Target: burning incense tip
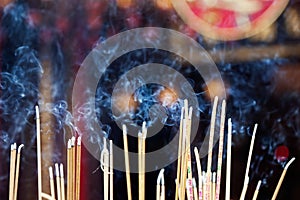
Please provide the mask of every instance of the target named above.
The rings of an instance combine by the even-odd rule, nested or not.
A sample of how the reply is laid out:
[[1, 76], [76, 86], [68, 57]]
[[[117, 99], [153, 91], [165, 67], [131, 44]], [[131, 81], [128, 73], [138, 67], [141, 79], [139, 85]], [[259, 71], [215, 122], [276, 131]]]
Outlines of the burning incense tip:
[[257, 185], [256, 190], [259, 190], [261, 186], [261, 180], [259, 180]]
[[189, 115], [188, 119], [191, 120], [192, 119], [192, 115], [193, 109], [191, 106], [189, 109]]
[[49, 176], [50, 180], [53, 180], [53, 170], [51, 166], [49, 168]]
[[57, 177], [59, 177], [60, 176], [58, 163], [55, 163], [55, 172]]
[[183, 120], [184, 112], [184, 107], [182, 107], [181, 110], [181, 120]]
[[72, 147], [75, 146], [75, 140], [76, 140], [74, 136], [72, 136], [71, 141], [71, 145]]
[[22, 149], [24, 146], [24, 144], [21, 144], [18, 148], [18, 154], [20, 154]]
[[125, 124], [122, 125], [123, 133], [125, 135], [127, 135], [127, 128]]
[[294, 156], [286, 165], [284, 168], [286, 171], [290, 165], [294, 162], [295, 158]]
[[158, 176], [157, 180], [157, 184], [160, 184], [161, 183], [164, 171], [164, 169], [161, 169]]
[[80, 135], [77, 139], [77, 145], [80, 146], [81, 144], [81, 137]]
[[72, 145], [71, 147], [71, 140], [69, 139], [67, 144], [67, 148], [70, 149], [71, 149]]
[[63, 164], [61, 162], [60, 167], [60, 177], [63, 178], [64, 176]]
[[39, 119], [40, 118], [39, 111], [39, 106], [36, 105], [35, 107], [36, 113], [36, 119]]

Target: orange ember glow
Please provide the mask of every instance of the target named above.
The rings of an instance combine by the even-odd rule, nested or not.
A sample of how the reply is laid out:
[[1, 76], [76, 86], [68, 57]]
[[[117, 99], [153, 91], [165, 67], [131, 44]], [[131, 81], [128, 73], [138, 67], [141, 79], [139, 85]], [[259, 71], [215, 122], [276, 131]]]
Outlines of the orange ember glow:
[[172, 5], [171, 0], [155, 0], [155, 3], [157, 7], [163, 10], [170, 10], [172, 9]]
[[164, 106], [171, 106], [178, 100], [178, 96], [176, 92], [174, 90], [167, 88], [166, 88], [162, 90], [159, 95], [159, 100], [162, 104]]
[[117, 0], [117, 3], [118, 7], [123, 8], [127, 8], [131, 7], [134, 3], [134, 0]]

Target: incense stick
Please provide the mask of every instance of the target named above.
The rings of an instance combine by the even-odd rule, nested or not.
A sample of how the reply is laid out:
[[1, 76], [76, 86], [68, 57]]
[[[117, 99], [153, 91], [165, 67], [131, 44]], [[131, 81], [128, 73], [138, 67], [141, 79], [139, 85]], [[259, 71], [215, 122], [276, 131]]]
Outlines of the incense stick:
[[109, 180], [108, 176], [109, 170], [109, 152], [107, 148], [107, 145], [106, 140], [107, 139], [103, 138], [103, 143], [104, 141], [103, 148], [103, 149], [101, 153], [101, 161], [100, 159], [101, 164], [101, 168], [103, 172], [104, 190], [104, 200], [108, 200], [109, 196]]
[[36, 123], [37, 145], [37, 162], [38, 180], [38, 200], [42, 200], [42, 181], [41, 164], [41, 146], [40, 129], [40, 121], [39, 108], [36, 104], [35, 108], [36, 112]]
[[215, 128], [216, 115], [217, 109], [218, 99], [217, 95], [214, 99], [212, 112], [211, 119], [210, 130], [209, 135], [210, 133], [209, 141], [208, 154], [207, 167], [206, 184], [206, 195], [205, 199], [208, 200], [210, 200], [211, 184], [211, 173], [212, 159], [213, 147], [213, 143]]
[[294, 156], [286, 165], [284, 168], [283, 172], [282, 173], [279, 181], [277, 185], [271, 200], [275, 200], [277, 196], [283, 181], [287, 171], [289, 167], [293, 162], [295, 160]]
[[256, 123], [254, 128], [252, 137], [249, 151], [247, 163], [245, 175], [243, 187], [242, 192], [240, 198], [240, 200], [244, 200], [248, 186], [249, 178], [248, 176], [250, 167], [251, 160], [252, 154], [254, 143], [256, 133], [257, 129], [257, 125]]
[[109, 156], [110, 166], [110, 173], [109, 171], [110, 177], [110, 181], [109, 179], [110, 187], [110, 200], [113, 200], [113, 143], [111, 139], [110, 141], [110, 148], [109, 152], [110, 158]]
[[75, 199], [75, 195], [76, 191], [75, 192], [76, 187], [75, 183], [76, 179], [75, 181], [76, 171], [76, 148], [75, 143], [76, 139], [74, 135], [71, 139], [71, 198], [74, 199]]
[[81, 172], [80, 174], [81, 170], [81, 137], [78, 137], [77, 140], [76, 157], [76, 179], [75, 196], [75, 200], [79, 200], [80, 198], [80, 184], [81, 176], [80, 178]]
[[161, 169], [159, 173], [157, 178], [156, 193], [156, 200], [162, 200], [164, 199], [164, 195], [163, 192], [164, 188], [162, 188], [162, 185], [164, 185], [164, 176], [163, 178], [164, 169]]
[[57, 195], [57, 200], [61, 200], [61, 196], [60, 181], [60, 176], [58, 163], [55, 163], [55, 167], [56, 181]]
[[10, 171], [9, 188], [9, 200], [13, 200], [14, 198], [14, 189], [15, 173], [15, 169], [16, 153], [16, 143], [15, 143], [11, 145], [10, 166]]
[[128, 200], [131, 200], [132, 198], [131, 192], [131, 188], [130, 171], [129, 159], [128, 148], [127, 133], [127, 129], [126, 125], [123, 125], [122, 130], [123, 128], [123, 136], [124, 150], [125, 164], [126, 174], [127, 190]]
[[206, 192], [207, 194], [206, 186], [207, 188], [206, 184], [207, 184], [206, 178], [207, 178], [206, 176], [206, 172], [204, 171], [202, 172], [203, 182], [203, 189], [202, 187], [203, 191], [203, 195], [202, 198], [205, 199], [207, 198]]
[[193, 188], [192, 177], [193, 179], [192, 172], [191, 156], [190, 149], [190, 143], [191, 125], [192, 114], [193, 110], [192, 107], [190, 107], [188, 115], [188, 119], [186, 121], [186, 131], [187, 133], [186, 138], [186, 142], [187, 160], [187, 168], [188, 184], [188, 188], [190, 199], [193, 199]]
[[63, 165], [61, 162], [60, 167], [60, 181], [61, 195], [61, 199], [64, 200], [65, 200], [65, 193], [64, 178], [64, 174]]
[[198, 191], [196, 181], [194, 177], [192, 180], [193, 184], [194, 198], [194, 200], [198, 200], [199, 199], [198, 196]]
[[232, 122], [230, 117], [228, 120], [228, 130], [227, 147], [227, 153], [226, 170], [226, 187], [225, 200], [230, 200], [230, 195], [231, 173], [231, 149], [232, 131]]
[[261, 180], [259, 180], [255, 191], [253, 196], [252, 200], [256, 200], [258, 195], [261, 184]]
[[201, 174], [202, 172], [200, 159], [199, 152], [196, 146], [194, 149], [194, 150], [196, 161], [198, 176], [198, 192], [199, 200], [202, 200], [202, 178]]
[[215, 189], [216, 194], [216, 198], [212, 198], [215, 200], [219, 200], [220, 196], [221, 178], [222, 170], [223, 152], [224, 133], [225, 122], [226, 112], [226, 101], [224, 100], [222, 101], [221, 114], [220, 129], [220, 133], [219, 146], [218, 153], [217, 170], [217, 176], [216, 191]]
[[143, 187], [142, 200], [146, 199], [145, 198], [145, 187], [146, 183], [145, 180], [146, 160], [145, 161], [146, 153], [146, 146], [147, 130], [146, 123], [144, 120], [142, 128], [142, 135], [143, 133], [142, 138], [142, 175]]
[[[187, 109], [187, 100], [184, 100], [183, 113], [182, 112], [183, 117], [182, 122], [182, 130], [181, 147], [181, 151], [180, 156], [181, 154], [180, 161], [180, 180], [179, 178], [177, 185], [178, 183], [178, 196], [179, 200], [180, 200], [185, 197], [184, 196], [183, 192], [184, 194], [185, 186], [184, 188], [185, 183], [183, 183], [184, 179], [184, 172], [186, 159], [186, 153], [185, 149], [186, 141], [185, 143], [186, 137], [186, 117], [185, 119], [186, 114], [184, 113], [188, 112]], [[186, 174], [185, 175], [186, 177]]]
[[69, 138], [67, 145], [67, 200], [70, 200], [71, 198], [71, 183], [72, 185], [71, 180], [71, 141]]
[[53, 197], [48, 194], [42, 192], [41, 194], [41, 198], [44, 198], [50, 200], [54, 200], [51, 198]]
[[146, 149], [145, 143], [147, 132], [146, 123], [144, 120], [142, 127], [142, 131], [143, 132], [139, 133], [139, 145], [139, 153], [138, 151], [139, 157], [139, 194], [139, 200], [144, 200], [145, 198], [145, 147]]
[[216, 198], [216, 172], [213, 172], [212, 179], [212, 190], [211, 195], [212, 193], [211, 198], [213, 200], [217, 199]]
[[161, 200], [165, 200], [165, 182], [164, 175], [164, 171], [163, 171], [161, 179]]
[[18, 148], [17, 158], [16, 171], [14, 185], [14, 200], [17, 200], [18, 189], [19, 173], [20, 163], [21, 151], [24, 146], [24, 144], [21, 144]]
[[142, 134], [140, 131], [138, 134], [138, 180], [139, 188], [138, 186], [139, 190], [138, 192], [139, 198], [139, 200], [142, 200], [142, 192], [143, 188], [142, 181]]
[[179, 184], [180, 175], [181, 167], [182, 150], [182, 142], [183, 126], [183, 121], [184, 107], [182, 107], [181, 112], [181, 117], [179, 131], [179, 142], [178, 149], [177, 170], [176, 183], [175, 200], [178, 200]]
[[187, 121], [189, 116], [188, 111], [188, 101], [186, 98], [184, 101], [184, 114], [183, 125], [183, 129], [182, 148], [182, 152], [183, 150], [182, 156], [183, 154], [182, 158], [181, 171], [182, 171], [181, 175], [181, 179], [179, 183], [180, 189], [179, 187], [180, 195], [180, 200], [182, 200], [185, 198], [186, 184], [187, 174], [188, 156], [188, 149], [187, 142], [188, 138], [187, 134]]
[[162, 168], [158, 175], [157, 179], [156, 190], [156, 200], [160, 200], [161, 193], [160, 189], [161, 185], [160, 187], [161, 176], [162, 170], [165, 170], [163, 169]]
[[49, 175], [50, 187], [50, 191], [52, 199], [55, 200], [55, 196], [54, 181], [53, 172], [53, 168], [51, 166], [47, 169], [49, 169]]

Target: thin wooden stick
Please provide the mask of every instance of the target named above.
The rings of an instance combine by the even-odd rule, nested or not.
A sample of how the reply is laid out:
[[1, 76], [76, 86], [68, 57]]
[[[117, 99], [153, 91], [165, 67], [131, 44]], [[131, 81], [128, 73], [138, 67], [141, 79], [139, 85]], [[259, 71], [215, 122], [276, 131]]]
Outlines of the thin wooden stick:
[[182, 139], [183, 135], [182, 137], [183, 131], [183, 121], [184, 107], [182, 107], [181, 112], [181, 117], [179, 131], [179, 139], [178, 152], [177, 169], [176, 183], [175, 200], [178, 200], [179, 184], [181, 168], [182, 149]]
[[61, 199], [64, 200], [65, 200], [65, 192], [64, 177], [64, 172], [63, 165], [61, 162], [60, 167], [60, 181], [61, 195]]
[[208, 154], [207, 167], [206, 184], [206, 193], [205, 200], [210, 200], [211, 196], [210, 194], [211, 190], [211, 173], [212, 159], [213, 147], [213, 143], [215, 128], [216, 115], [218, 102], [218, 98], [217, 95], [214, 99], [213, 107], [212, 112], [211, 119], [210, 130], [209, 135], [210, 133], [209, 141]]
[[47, 199], [50, 200], [54, 200], [51, 198], [53, 197], [48, 194], [42, 192], [41, 194], [41, 198]]
[[106, 140], [107, 139], [103, 138], [104, 146], [103, 144], [103, 149], [101, 153], [101, 168], [104, 174], [103, 173], [104, 189], [104, 200], [108, 200], [109, 198], [109, 152], [107, 148], [107, 145]]
[[61, 200], [61, 196], [60, 181], [60, 176], [58, 163], [55, 163], [55, 168], [56, 180], [56, 184], [57, 192], [56, 190], [57, 194], [57, 200]]
[[244, 181], [242, 192], [240, 198], [240, 200], [244, 200], [245, 198], [246, 192], [248, 187], [249, 177], [249, 172], [251, 160], [253, 149], [255, 137], [257, 129], [258, 124], [255, 124], [255, 125], [251, 141], [248, 157], [247, 163], [245, 176]]
[[17, 200], [18, 189], [19, 173], [20, 163], [21, 151], [24, 146], [24, 144], [22, 144], [18, 147], [17, 160], [16, 167], [16, 171], [14, 185], [14, 200]]
[[164, 171], [162, 172], [161, 181], [161, 196], [160, 200], [165, 200], [165, 182], [164, 175]]
[[196, 146], [194, 149], [194, 150], [196, 161], [198, 176], [198, 194], [199, 200], [202, 200], [203, 199], [202, 194], [203, 196], [202, 191], [202, 176], [201, 174], [202, 172], [200, 158], [198, 149], [197, 148]]
[[72, 186], [71, 179], [71, 147], [72, 149], [71, 145], [71, 141], [69, 138], [67, 145], [67, 200], [70, 200], [71, 198], [71, 184]]
[[50, 187], [50, 191], [52, 199], [55, 200], [55, 195], [54, 180], [53, 173], [53, 169], [50, 165], [49, 170], [49, 175]]
[[293, 162], [295, 160], [294, 156], [286, 165], [284, 168], [283, 172], [282, 173], [279, 181], [277, 185], [271, 200], [275, 200], [277, 196], [283, 181], [287, 171], [289, 167]]
[[124, 150], [125, 164], [126, 174], [127, 190], [128, 200], [131, 200], [132, 199], [131, 188], [130, 171], [130, 165], [129, 161], [128, 146], [127, 133], [127, 129], [126, 125], [123, 125], [122, 130], [123, 128], [123, 136]]
[[81, 176], [80, 178], [81, 172], [81, 137], [78, 137], [77, 140], [76, 157], [76, 175], [75, 177], [76, 181], [75, 196], [75, 200], [79, 200], [80, 198], [80, 184]]
[[37, 145], [37, 163], [38, 181], [38, 200], [42, 200], [42, 181], [41, 164], [41, 146], [40, 129], [40, 122], [39, 107], [37, 106], [35, 106], [36, 114], [36, 123]]
[[74, 199], [75, 199], [75, 195], [76, 193], [75, 188], [76, 190], [76, 185], [75, 181], [76, 182], [75, 178], [76, 174], [76, 147], [75, 143], [76, 139], [74, 135], [71, 139], [71, 198]]
[[143, 191], [142, 186], [143, 188], [142, 181], [142, 134], [140, 131], [138, 134], [138, 176], [139, 192], [138, 190], [139, 198], [137, 199], [142, 200], [142, 189]]
[[207, 198], [206, 192], [208, 191], [206, 189], [207, 185], [206, 187], [207, 181], [206, 180], [207, 176], [206, 178], [206, 172], [204, 171], [202, 172], [203, 182], [203, 188], [202, 188], [203, 190], [203, 194], [202, 198], [205, 199]]
[[187, 180], [188, 185], [188, 189], [189, 193], [188, 194], [190, 199], [192, 200], [194, 199], [193, 194], [193, 187], [192, 178], [193, 180], [192, 171], [191, 157], [190, 148], [190, 142], [191, 126], [192, 114], [193, 110], [191, 106], [189, 110], [189, 115], [187, 120], [186, 121], [186, 133], [187, 131], [186, 139], [186, 143], [187, 161], [187, 170], [188, 182]]
[[16, 154], [16, 143], [15, 143], [11, 145], [10, 160], [10, 171], [9, 188], [9, 200], [13, 200], [14, 198], [14, 187], [15, 183], [14, 185], [15, 177], [15, 170]]
[[194, 200], [198, 200], [199, 199], [198, 196], [198, 191], [196, 182], [195, 178], [191, 179], [193, 180], [193, 188], [194, 196]]
[[147, 132], [146, 123], [144, 120], [142, 127], [141, 146], [141, 186], [141, 200], [144, 200], [145, 198], [145, 157], [146, 143]]
[[109, 179], [110, 187], [110, 200], [113, 200], [113, 143], [111, 139], [110, 141], [110, 148], [109, 153], [110, 169], [110, 173], [109, 171], [110, 177], [110, 181]]
[[258, 196], [259, 191], [261, 184], [261, 180], [259, 180], [255, 191], [253, 196], [252, 200], [256, 200]]
[[164, 169], [161, 169], [159, 173], [157, 178], [156, 191], [156, 200], [160, 200], [161, 194], [159, 193], [161, 193], [160, 189], [161, 185], [160, 186], [161, 178], [161, 174]]
[[162, 200], [161, 197], [162, 197], [161, 193], [162, 193], [161, 189], [162, 179], [164, 171], [164, 169], [161, 169], [159, 173], [157, 178], [156, 193], [156, 200]]
[[180, 188], [180, 200], [183, 200], [185, 197], [186, 186], [187, 172], [187, 167], [188, 163], [187, 162], [188, 160], [187, 155], [188, 157], [187, 149], [189, 148], [187, 145], [187, 128], [188, 112], [188, 101], [186, 98], [184, 101], [184, 114], [183, 125], [183, 129], [182, 148], [182, 152], [183, 150], [182, 157], [182, 162], [181, 169], [182, 171], [180, 183], [179, 182]]
[[216, 198], [216, 172], [213, 172], [212, 177], [212, 188], [211, 195], [212, 193], [211, 198], [213, 200], [217, 199]]
[[224, 133], [225, 122], [226, 112], [226, 102], [224, 99], [222, 102], [221, 113], [220, 130], [219, 148], [218, 151], [217, 176], [216, 191], [215, 189], [216, 198], [213, 199], [215, 200], [219, 200], [220, 196], [221, 178], [222, 170], [223, 152]]
[[227, 153], [226, 170], [226, 185], [225, 200], [230, 200], [230, 195], [231, 173], [231, 150], [232, 132], [232, 122], [230, 117], [228, 120], [228, 130], [227, 147]]

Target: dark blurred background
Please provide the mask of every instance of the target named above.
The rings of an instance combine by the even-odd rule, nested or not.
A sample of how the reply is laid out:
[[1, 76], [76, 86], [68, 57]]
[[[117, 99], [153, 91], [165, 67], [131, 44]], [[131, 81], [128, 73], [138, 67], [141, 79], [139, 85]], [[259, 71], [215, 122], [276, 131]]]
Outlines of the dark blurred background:
[[[233, 119], [232, 174], [231, 199], [239, 199], [243, 181], [252, 131], [255, 123], [259, 123], [252, 159], [250, 173], [250, 181], [246, 199], [251, 199], [258, 180], [262, 180], [262, 186], [258, 199], [271, 199], [284, 166], [291, 157], [296, 157], [296, 161], [289, 169], [277, 199], [288, 200], [299, 199], [300, 189], [300, 103], [300, 2], [295, 0], [290, 1], [286, 9], [275, 22], [261, 33], [243, 40], [222, 42], [210, 39], [196, 32], [187, 26], [177, 14], [168, 0], [145, 0], [141, 1], [121, 0], [0, 0], [1, 25], [0, 30], [1, 71], [0, 98], [0, 199], [8, 199], [8, 186], [10, 145], [15, 142], [25, 144], [21, 164], [18, 199], [27, 200], [37, 199], [36, 148], [35, 117], [34, 107], [38, 102], [41, 108], [43, 173], [45, 192], [49, 191], [47, 176], [49, 166], [56, 162], [66, 163], [66, 141], [75, 132], [74, 121], [71, 112], [71, 99], [74, 79], [81, 64], [90, 51], [98, 44], [117, 33], [139, 27], [164, 27], [184, 33], [194, 39], [206, 49], [215, 62], [226, 85], [227, 99], [227, 116]], [[218, 94], [218, 83], [206, 86], [202, 79], [188, 63], [178, 56], [163, 51], [147, 49], [131, 52], [117, 59], [110, 67], [110, 73], [117, 74], [139, 64], [156, 61], [176, 68], [188, 78], [195, 91], [199, 92], [198, 98], [201, 118], [197, 137], [191, 146], [200, 146], [209, 124], [211, 109], [207, 86]], [[99, 162], [83, 147], [81, 199], [103, 199], [102, 172], [99, 168]], [[108, 74], [97, 94], [101, 121], [108, 138], [112, 139], [122, 147], [121, 131], [116, 125], [110, 110], [111, 90], [119, 75], [112, 77]], [[172, 127], [178, 128], [178, 118], [174, 117], [154, 139], [147, 143], [147, 148], [158, 148], [168, 143], [173, 136], [174, 131]], [[175, 190], [176, 162], [165, 168], [166, 190], [166, 199], [173, 199]], [[124, 172], [115, 171], [115, 199], [126, 199], [126, 184]], [[146, 199], [153, 199], [158, 171], [146, 173]], [[153, 94], [157, 87], [150, 86], [143, 89], [145, 93], [136, 96], [151, 104], [160, 103]], [[133, 194], [137, 198], [138, 186], [136, 174], [132, 174]], [[148, 117], [143, 111], [138, 122]], [[202, 168], [205, 169], [207, 159], [202, 159]], [[221, 188], [221, 197], [224, 198], [225, 188]], [[178, 117], [178, 110], [170, 110]], [[137, 143], [131, 139], [129, 144], [133, 145]], [[104, 116], [100, 113], [111, 113]]]

